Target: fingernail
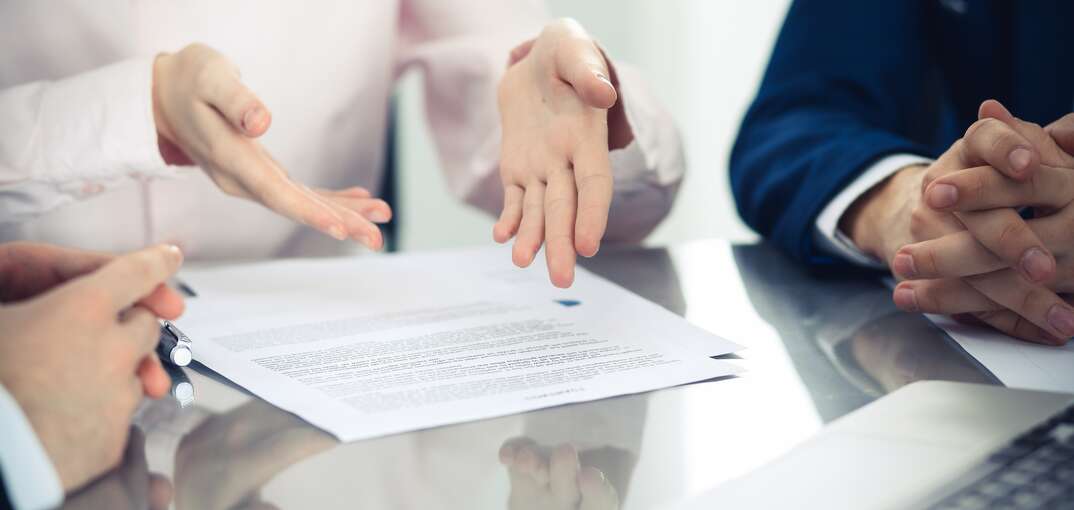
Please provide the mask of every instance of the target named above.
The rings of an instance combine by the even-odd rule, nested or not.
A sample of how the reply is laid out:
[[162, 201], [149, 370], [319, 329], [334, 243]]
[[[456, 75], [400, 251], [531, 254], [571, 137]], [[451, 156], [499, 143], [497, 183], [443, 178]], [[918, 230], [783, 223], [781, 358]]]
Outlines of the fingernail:
[[1014, 172], [1020, 174], [1024, 173], [1030, 164], [1032, 158], [1032, 154], [1029, 150], [1020, 147], [1014, 150], [1009, 154], [1008, 158]]
[[613, 86], [609, 78], [602, 72], [598, 71], [594, 71], [594, 74], [597, 78], [606, 83], [610, 86]]
[[1021, 265], [1023, 270], [1032, 281], [1039, 282], [1046, 280], [1053, 271], [1053, 264], [1051, 258], [1046, 255], [1041, 249], [1034, 247], [1027, 250], [1021, 259]]
[[1074, 337], [1074, 311], [1064, 306], [1056, 304], [1052, 306], [1049, 310], [1046, 317], [1049, 324], [1060, 333], [1063, 337], [1068, 338]]
[[388, 214], [382, 211], [373, 211], [369, 217], [370, 221], [376, 222], [378, 223], [385, 222], [389, 221], [390, 217]]
[[342, 240], [346, 239], [346, 234], [342, 228], [338, 225], [334, 225], [329, 228], [329, 234], [334, 238], [338, 240]]
[[252, 131], [260, 122], [264, 112], [263, 108], [259, 106], [245, 112], [242, 122], [243, 129], [248, 132]]
[[911, 288], [907, 287], [898, 287], [894, 292], [894, 300], [897, 307], [904, 311], [912, 312], [916, 312], [920, 310], [917, 303], [915, 291]]
[[171, 244], [166, 244], [165, 249], [169, 254], [170, 257], [173, 257], [180, 264], [183, 260], [183, 255], [181, 250], [178, 246]]
[[927, 199], [930, 207], [939, 209], [954, 206], [958, 199], [958, 191], [954, 186], [947, 184], [937, 184], [930, 187], [927, 194]]
[[893, 258], [892, 267], [896, 274], [905, 278], [915, 278], [917, 275], [916, 267], [912, 256], [904, 253], [899, 253]]

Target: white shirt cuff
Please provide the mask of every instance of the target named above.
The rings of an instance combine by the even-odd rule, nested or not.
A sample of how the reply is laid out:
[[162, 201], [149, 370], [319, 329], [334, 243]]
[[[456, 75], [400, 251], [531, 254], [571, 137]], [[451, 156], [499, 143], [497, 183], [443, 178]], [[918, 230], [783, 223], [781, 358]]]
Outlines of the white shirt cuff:
[[64, 494], [61, 482], [44, 448], [15, 400], [4, 388], [0, 385], [0, 464], [8, 497], [14, 508], [20, 510], [30, 510], [54, 508], [62, 503]]
[[865, 267], [884, 269], [886, 264], [864, 253], [854, 243], [838, 226], [841, 218], [854, 202], [876, 185], [899, 170], [914, 165], [931, 163], [932, 159], [910, 154], [895, 154], [883, 158], [868, 168], [827, 204], [815, 221], [814, 238], [825, 253]]

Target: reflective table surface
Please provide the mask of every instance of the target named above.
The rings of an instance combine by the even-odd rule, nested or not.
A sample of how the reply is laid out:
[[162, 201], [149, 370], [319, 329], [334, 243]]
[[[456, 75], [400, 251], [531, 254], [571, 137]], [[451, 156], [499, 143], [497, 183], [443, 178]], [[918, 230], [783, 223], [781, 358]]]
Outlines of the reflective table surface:
[[697, 325], [747, 347], [733, 358], [748, 371], [738, 377], [343, 444], [290, 414], [277, 409], [196, 364], [173, 374], [176, 396], [144, 404], [136, 416], [125, 457], [118, 468], [68, 498], [68, 508], [289, 509], [645, 509], [670, 507], [772, 460], [815, 433], [828, 422], [910, 382], [923, 379], [943, 379], [996, 384], [996, 379], [921, 315], [900, 313], [891, 303], [889, 290], [869, 274], [815, 275], [767, 245], [731, 245], [714, 239], [661, 248], [607, 249], [583, 266], [681, 315]]

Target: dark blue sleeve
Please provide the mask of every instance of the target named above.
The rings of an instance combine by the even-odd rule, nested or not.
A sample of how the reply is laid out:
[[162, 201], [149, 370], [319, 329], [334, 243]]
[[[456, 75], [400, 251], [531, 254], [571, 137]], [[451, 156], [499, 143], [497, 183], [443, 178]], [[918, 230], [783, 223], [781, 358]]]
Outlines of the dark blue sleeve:
[[915, 111], [927, 70], [925, 2], [914, 0], [843, 1], [839, 0], [796, 0], [788, 12], [759, 91], [745, 117], [731, 155], [730, 172], [732, 188], [739, 213], [751, 227], [797, 258], [815, 264], [837, 263], [818, 249], [813, 236], [816, 218], [834, 196], [874, 162], [888, 154], [903, 153], [936, 156], [906, 135], [912, 122], [906, 112]]
[[5, 482], [3, 476], [2, 472], [0, 472], [0, 510], [12, 510], [12, 505], [7, 495]]

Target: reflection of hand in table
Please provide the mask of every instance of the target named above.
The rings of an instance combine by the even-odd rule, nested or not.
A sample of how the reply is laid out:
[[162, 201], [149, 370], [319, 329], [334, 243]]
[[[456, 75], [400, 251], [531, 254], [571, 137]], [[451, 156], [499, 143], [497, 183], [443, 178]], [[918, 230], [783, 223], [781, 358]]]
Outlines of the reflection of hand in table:
[[145, 454], [145, 437], [138, 428], [132, 426], [126, 451], [121, 463], [113, 470], [91, 484], [69, 496], [63, 508], [68, 509], [97, 509], [106, 508], [115, 510], [134, 509], [167, 509], [171, 501], [173, 491], [172, 484], [164, 477], [158, 474], [149, 472]]
[[239, 508], [276, 508], [270, 504], [259, 500], [259, 490], [280, 472], [304, 459], [330, 448], [338, 443], [332, 437], [292, 415], [259, 400], [254, 400], [224, 414], [212, 416], [183, 438], [176, 455], [175, 467], [176, 507], [181, 510], [191, 509], [204, 510]]
[[879, 383], [885, 392], [890, 392], [912, 382], [923, 380], [949, 380], [967, 382], [986, 383], [990, 380], [959, 352], [935, 338], [934, 326], [927, 321], [916, 318], [911, 319], [904, 314], [894, 313], [863, 325], [851, 338], [850, 353], [865, 372]]
[[615, 510], [619, 508], [618, 493], [601, 470], [591, 465], [584, 466], [578, 451], [571, 444], [561, 444], [550, 451], [537, 445], [532, 439], [522, 437], [508, 440], [502, 445], [499, 453], [500, 461], [508, 470], [511, 487], [508, 505], [511, 510], [548, 509]]

